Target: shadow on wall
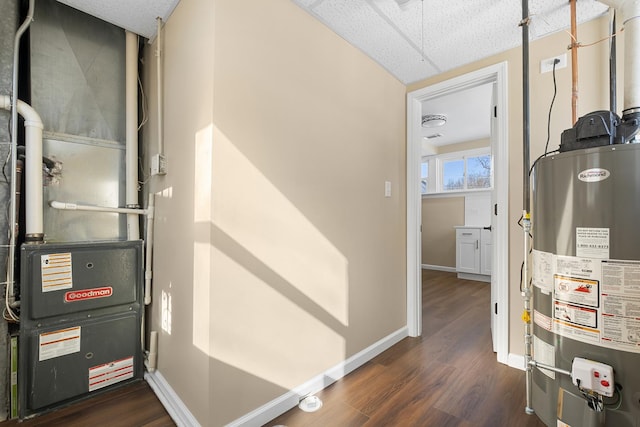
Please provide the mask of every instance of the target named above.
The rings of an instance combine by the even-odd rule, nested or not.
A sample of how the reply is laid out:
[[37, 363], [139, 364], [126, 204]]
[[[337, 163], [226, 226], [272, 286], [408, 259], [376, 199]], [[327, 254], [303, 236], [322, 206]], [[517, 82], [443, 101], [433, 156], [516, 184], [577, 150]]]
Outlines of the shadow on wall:
[[[213, 401], [216, 407], [233, 407], [245, 413], [295, 387], [346, 359], [346, 332], [348, 328], [348, 260], [215, 126], [210, 125], [197, 133], [195, 138], [194, 197], [193, 294], [193, 345], [210, 357]], [[241, 399], [250, 389], [252, 402]], [[213, 412], [211, 421], [225, 423], [233, 420], [217, 420]]]

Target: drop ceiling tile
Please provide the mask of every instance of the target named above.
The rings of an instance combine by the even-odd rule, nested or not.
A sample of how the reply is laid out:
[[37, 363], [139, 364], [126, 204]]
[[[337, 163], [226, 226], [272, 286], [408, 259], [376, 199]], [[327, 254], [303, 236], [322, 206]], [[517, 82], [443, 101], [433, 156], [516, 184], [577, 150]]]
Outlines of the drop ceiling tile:
[[[400, 80], [408, 84], [493, 55], [521, 45], [522, 31], [519, 25], [522, 16], [521, 2], [510, 0], [423, 0], [410, 0], [399, 5], [398, 0], [292, 0], [345, 39], [371, 57]], [[570, 9], [567, 0], [539, 0], [530, 2], [530, 39], [533, 40], [570, 27]], [[595, 0], [579, 0], [577, 6], [579, 23], [598, 17], [607, 11], [607, 7]]]
[[160, 17], [166, 20], [180, 0], [64, 0], [58, 0], [59, 2], [74, 8], [150, 39], [155, 37], [157, 25], [156, 17]]
[[422, 59], [420, 52], [404, 39], [402, 34], [397, 31], [365, 1], [324, 0], [309, 11], [318, 19], [327, 25], [339, 35], [377, 62], [400, 80], [404, 81], [418, 79], [424, 74], [434, 74], [439, 71], [427, 61]]

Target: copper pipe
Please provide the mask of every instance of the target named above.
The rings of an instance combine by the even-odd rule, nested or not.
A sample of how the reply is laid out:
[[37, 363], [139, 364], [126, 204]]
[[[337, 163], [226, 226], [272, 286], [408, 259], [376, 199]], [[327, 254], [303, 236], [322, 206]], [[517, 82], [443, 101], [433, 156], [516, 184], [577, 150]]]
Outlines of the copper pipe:
[[571, 34], [572, 38], [570, 48], [571, 48], [572, 70], [572, 122], [574, 125], [577, 121], [578, 93], [578, 60], [577, 53], [578, 46], [577, 37], [576, 0], [570, 0], [571, 16]]

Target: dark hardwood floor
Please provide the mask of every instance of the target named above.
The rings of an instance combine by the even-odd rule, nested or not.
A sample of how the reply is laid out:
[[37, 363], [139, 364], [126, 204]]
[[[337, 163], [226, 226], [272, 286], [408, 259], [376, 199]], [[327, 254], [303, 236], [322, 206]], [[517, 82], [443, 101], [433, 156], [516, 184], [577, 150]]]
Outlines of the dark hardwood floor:
[[[534, 416], [525, 415], [524, 373], [498, 363], [492, 350], [489, 323], [490, 288], [486, 283], [460, 280], [452, 273], [423, 270], [423, 337], [407, 338], [318, 394], [325, 404], [317, 413], [307, 413], [295, 408], [272, 421], [266, 426], [308, 427], [387, 426], [538, 427], [544, 425]], [[13, 420], [0, 423], [0, 427], [19, 426], [66, 426], [155, 427], [175, 425], [147, 384], [141, 381], [38, 417], [20, 422]]]
[[524, 411], [525, 403], [524, 373], [497, 362], [491, 346], [490, 323], [490, 286], [486, 283], [458, 279], [454, 273], [423, 270], [423, 337], [407, 338], [318, 394], [325, 405], [316, 413], [307, 413], [295, 408], [270, 422], [267, 426], [283, 425], [288, 427], [339, 426], [425, 426], [501, 427], [506, 426], [531, 427], [545, 426], [535, 415], [526, 415]]
[[64, 408], [29, 419], [23, 421], [13, 420], [1, 422], [0, 427], [18, 426], [30, 427], [37, 426], [44, 427], [54, 426], [77, 427], [98, 426], [121, 427], [167, 427], [176, 425], [171, 418], [146, 382], [141, 381], [104, 393]]

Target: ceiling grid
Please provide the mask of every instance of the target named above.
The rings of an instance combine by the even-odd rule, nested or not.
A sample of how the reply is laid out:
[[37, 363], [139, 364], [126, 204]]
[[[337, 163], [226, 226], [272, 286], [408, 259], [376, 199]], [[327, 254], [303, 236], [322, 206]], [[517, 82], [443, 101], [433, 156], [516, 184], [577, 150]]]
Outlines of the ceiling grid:
[[[375, 61], [406, 85], [516, 47], [521, 44], [521, 3], [511, 0], [291, 0]], [[570, 8], [567, 0], [538, 0], [530, 5], [531, 18], [530, 35], [532, 40], [566, 29], [570, 26]], [[596, 18], [607, 11], [607, 6], [595, 0], [579, 0], [577, 6], [579, 23]]]

